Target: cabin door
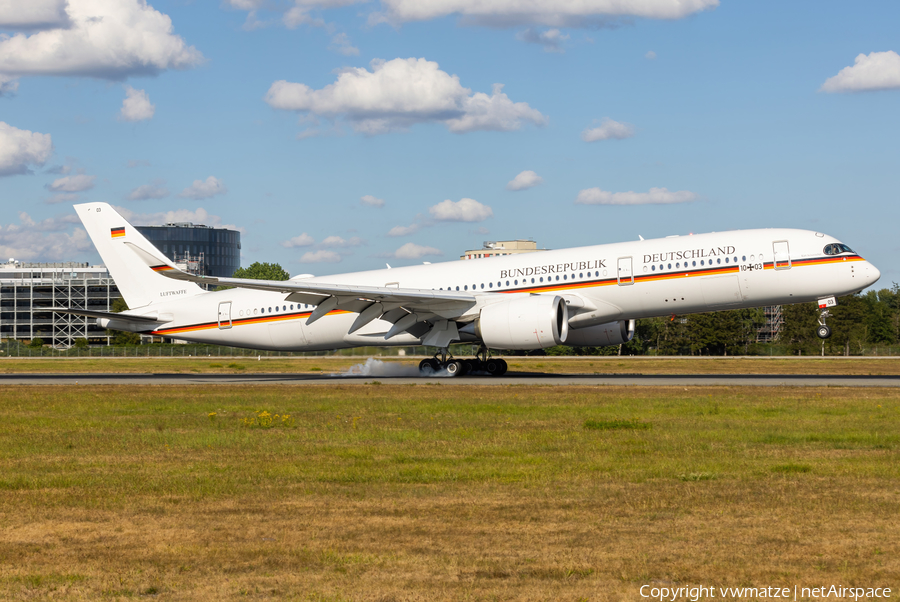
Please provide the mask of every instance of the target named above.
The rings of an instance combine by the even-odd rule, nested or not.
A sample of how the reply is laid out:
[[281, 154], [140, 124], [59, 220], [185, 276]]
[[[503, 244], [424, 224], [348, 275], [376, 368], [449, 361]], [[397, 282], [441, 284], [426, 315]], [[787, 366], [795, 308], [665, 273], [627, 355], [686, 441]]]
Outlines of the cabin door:
[[634, 283], [632, 264], [632, 257], [624, 257], [618, 259], [618, 285], [630, 285]]
[[791, 263], [788, 241], [773, 241], [774, 259], [774, 266], [776, 270], [790, 269]]
[[228, 329], [232, 327], [231, 316], [231, 302], [221, 302], [218, 306], [218, 325], [219, 329]]

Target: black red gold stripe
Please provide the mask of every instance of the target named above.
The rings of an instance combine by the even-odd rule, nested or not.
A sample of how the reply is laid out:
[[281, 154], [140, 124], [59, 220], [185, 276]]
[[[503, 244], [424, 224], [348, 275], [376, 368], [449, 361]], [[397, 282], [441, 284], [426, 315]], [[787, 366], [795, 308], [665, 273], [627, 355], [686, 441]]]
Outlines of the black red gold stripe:
[[162, 272], [167, 271], [174, 270], [174, 268], [168, 265], [162, 264], [164, 265], [150, 266], [153, 271], [156, 272]]
[[125, 237], [125, 228], [123, 227], [117, 227], [115, 228], [111, 228], [111, 238]]
[[[243, 325], [270, 323], [306, 318], [311, 314], [311, 310], [302, 312], [292, 312], [274, 315], [256, 316], [245, 318], [231, 319], [231, 327]], [[155, 329], [151, 334], [162, 336], [169, 336], [180, 333], [192, 332], [211, 329], [218, 329], [220, 326], [218, 321], [210, 322], [179, 327]], [[345, 310], [334, 310], [325, 315], [335, 315], [353, 313]]]

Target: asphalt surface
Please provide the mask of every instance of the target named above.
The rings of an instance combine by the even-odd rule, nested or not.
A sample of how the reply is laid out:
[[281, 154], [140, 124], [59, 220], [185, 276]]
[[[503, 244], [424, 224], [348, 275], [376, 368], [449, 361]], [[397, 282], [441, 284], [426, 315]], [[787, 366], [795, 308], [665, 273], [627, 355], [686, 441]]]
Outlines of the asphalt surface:
[[247, 385], [260, 384], [307, 385], [362, 385], [376, 381], [386, 384], [423, 384], [431, 382], [447, 385], [590, 386], [602, 385], [637, 386], [775, 386], [900, 387], [900, 376], [842, 375], [696, 375], [578, 374], [568, 375], [533, 373], [510, 373], [501, 377], [477, 376], [453, 377], [417, 377], [405, 375], [340, 375], [318, 374], [0, 374], [0, 385], [68, 385], [87, 386], [103, 384], [136, 385], [212, 385], [235, 384]]

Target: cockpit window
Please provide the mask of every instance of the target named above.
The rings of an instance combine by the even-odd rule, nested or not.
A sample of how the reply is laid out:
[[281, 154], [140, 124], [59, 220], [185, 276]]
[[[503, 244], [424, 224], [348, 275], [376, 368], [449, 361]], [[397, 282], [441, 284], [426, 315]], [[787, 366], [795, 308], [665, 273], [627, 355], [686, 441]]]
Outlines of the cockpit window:
[[827, 255], [838, 255], [844, 253], [853, 253], [852, 249], [848, 246], [844, 244], [836, 243], [825, 245], [824, 252]]

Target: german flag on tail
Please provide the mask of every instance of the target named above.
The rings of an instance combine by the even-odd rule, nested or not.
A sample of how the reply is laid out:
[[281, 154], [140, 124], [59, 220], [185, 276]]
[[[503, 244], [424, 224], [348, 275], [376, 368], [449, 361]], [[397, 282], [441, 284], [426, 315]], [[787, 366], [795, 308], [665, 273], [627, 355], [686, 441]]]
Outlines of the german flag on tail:
[[125, 228], [123, 227], [117, 227], [115, 228], [111, 228], [111, 238], [125, 237]]

